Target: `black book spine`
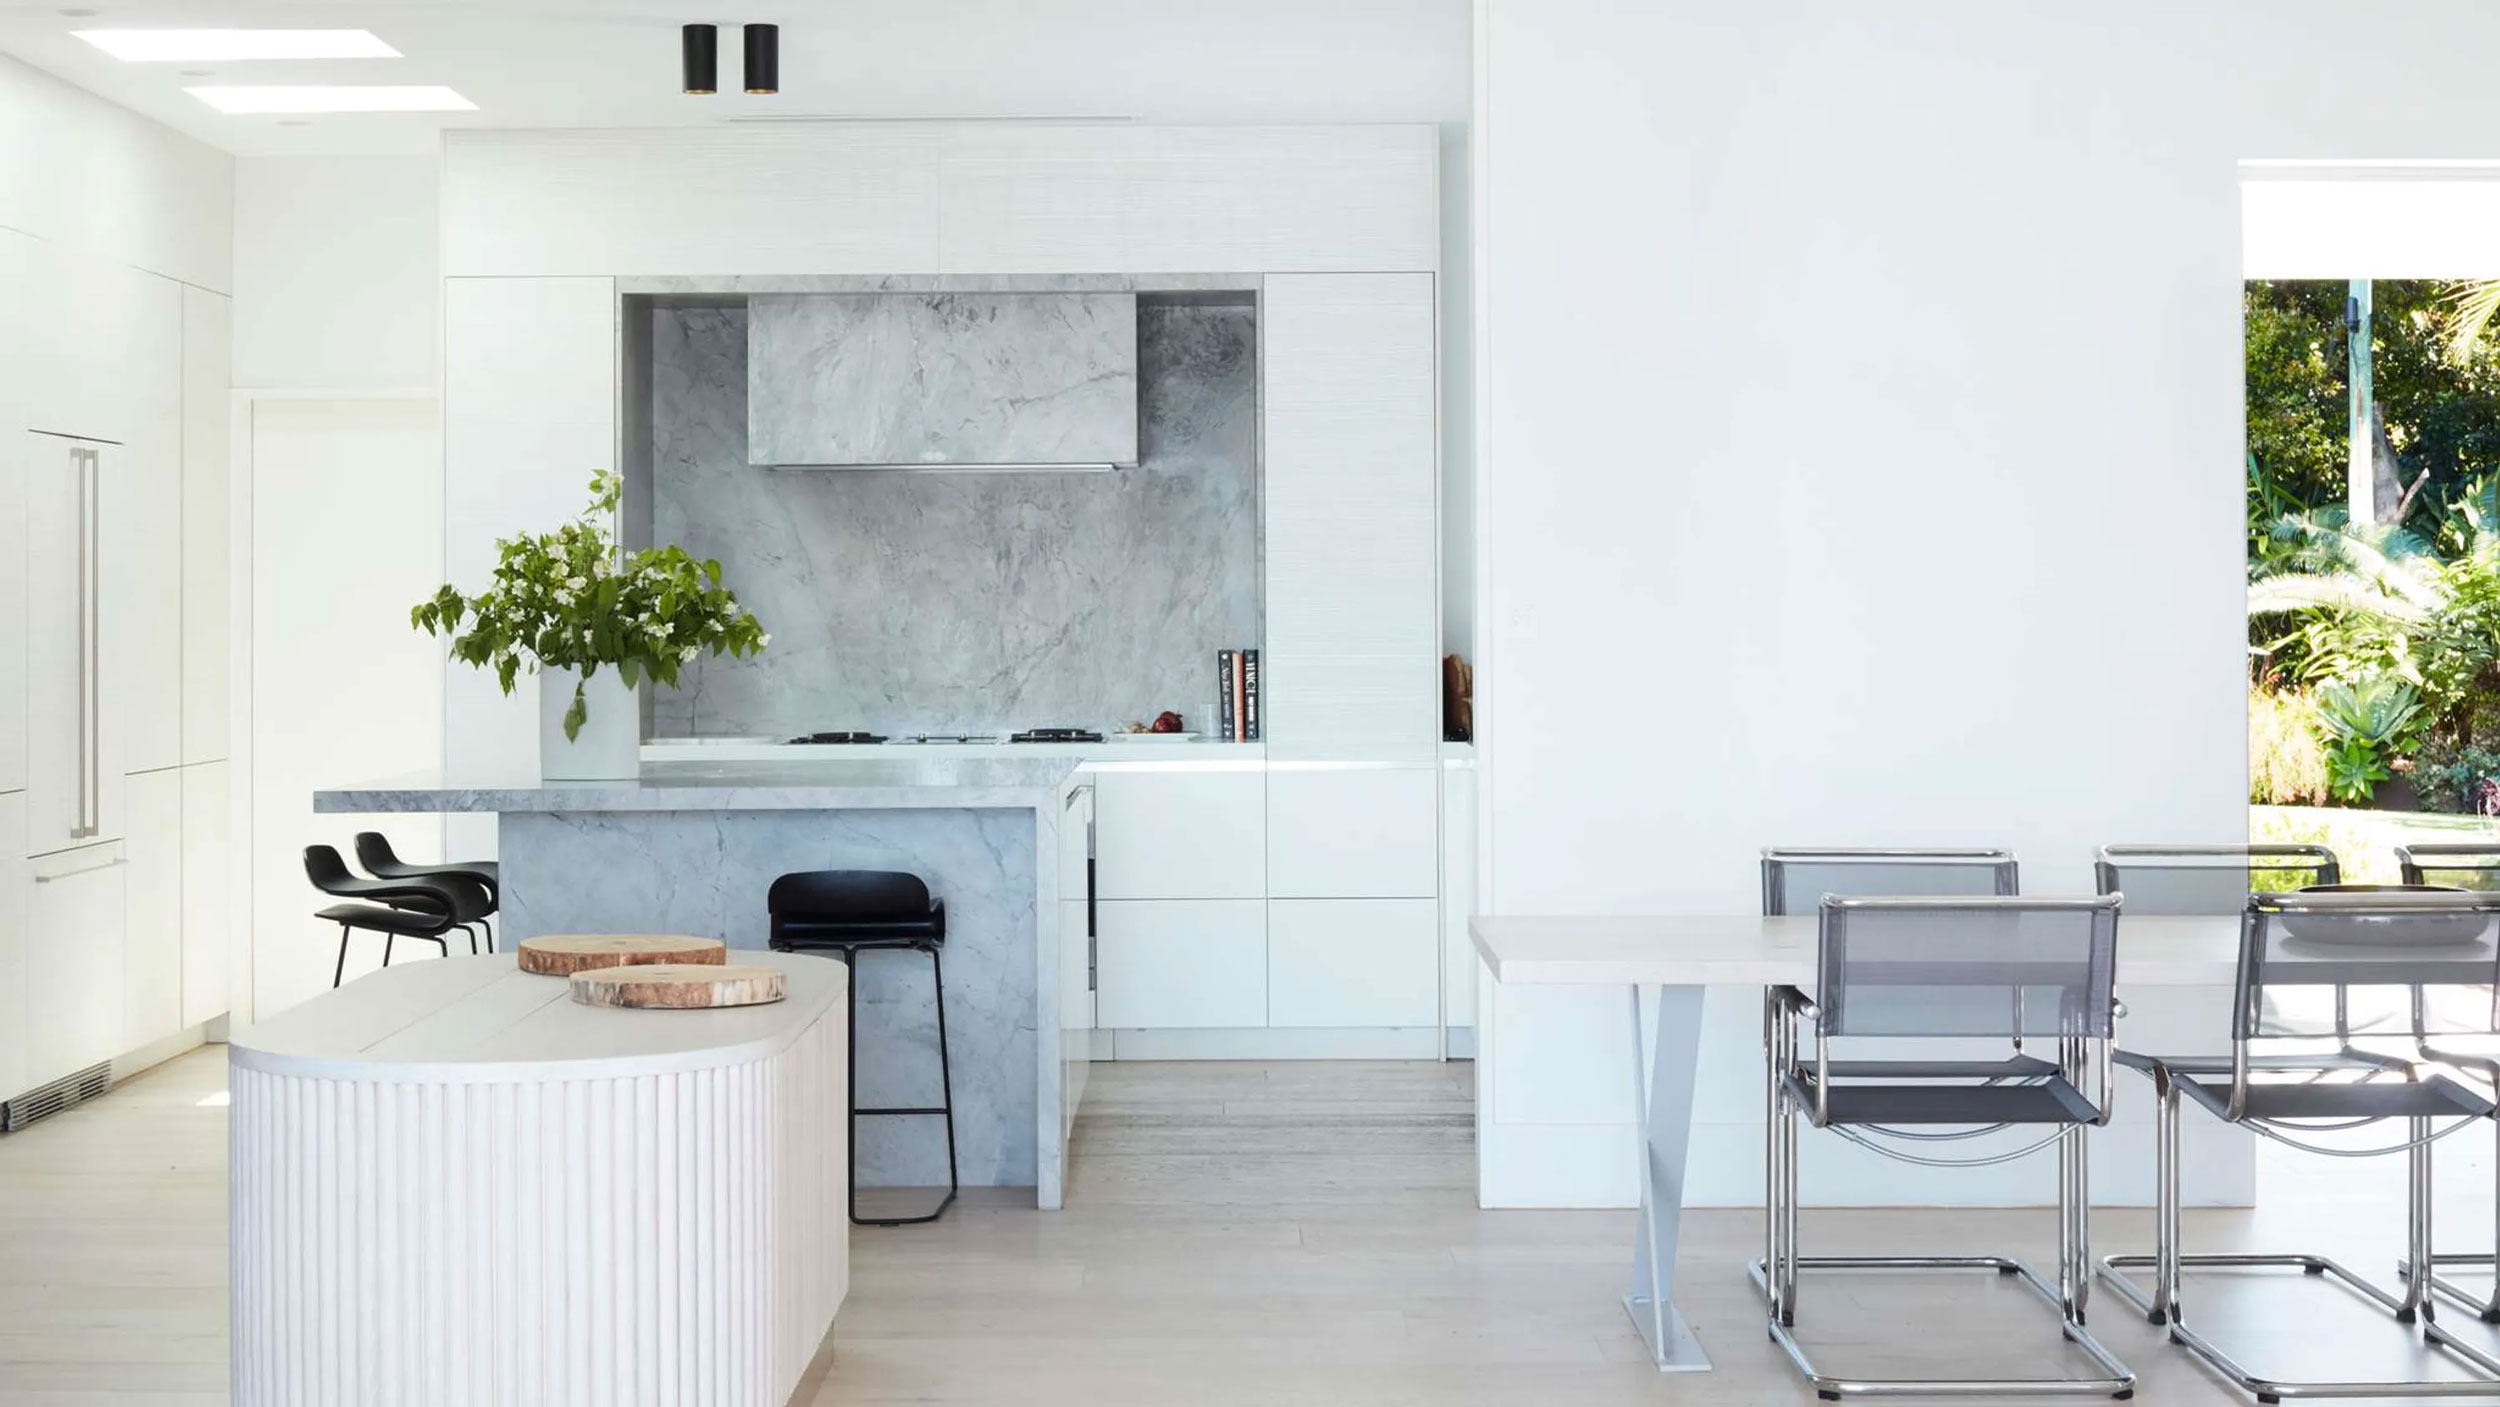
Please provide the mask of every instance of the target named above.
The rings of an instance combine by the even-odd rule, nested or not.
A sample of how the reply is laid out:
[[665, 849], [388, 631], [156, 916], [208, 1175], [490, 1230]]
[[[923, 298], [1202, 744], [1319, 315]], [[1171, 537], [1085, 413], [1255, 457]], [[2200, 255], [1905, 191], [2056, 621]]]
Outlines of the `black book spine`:
[[1245, 702], [1244, 737], [1245, 741], [1259, 741], [1261, 737], [1261, 684], [1259, 652], [1255, 647], [1241, 651], [1241, 667], [1243, 674], [1243, 690]]
[[1236, 652], [1228, 649], [1219, 651], [1217, 655], [1219, 683], [1219, 732], [1222, 739], [1231, 741], [1235, 736], [1237, 723], [1235, 705]]

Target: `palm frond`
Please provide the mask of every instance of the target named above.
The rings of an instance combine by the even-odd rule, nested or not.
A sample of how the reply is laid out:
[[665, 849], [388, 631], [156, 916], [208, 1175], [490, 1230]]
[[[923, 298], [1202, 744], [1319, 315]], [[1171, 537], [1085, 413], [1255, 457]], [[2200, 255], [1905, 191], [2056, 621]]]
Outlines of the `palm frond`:
[[2452, 360], [2462, 363], [2471, 359], [2475, 349], [2495, 317], [2500, 315], [2500, 279], [2461, 280], [2450, 285], [2443, 297], [2448, 306], [2445, 329], [2448, 354]]
[[2415, 623], [2430, 615], [2429, 609], [2401, 595], [2390, 595], [2358, 576], [2343, 574], [2283, 573], [2256, 580], [2248, 585], [2248, 615], [2257, 616], [2309, 609], [2342, 609], [2372, 614], [2403, 623]]

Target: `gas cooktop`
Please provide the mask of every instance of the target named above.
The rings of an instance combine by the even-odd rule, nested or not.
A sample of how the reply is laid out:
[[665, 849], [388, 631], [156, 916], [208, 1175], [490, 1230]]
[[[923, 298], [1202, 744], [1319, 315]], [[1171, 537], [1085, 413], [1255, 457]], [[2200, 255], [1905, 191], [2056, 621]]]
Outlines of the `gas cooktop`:
[[790, 738], [791, 745], [905, 745], [967, 744], [976, 745], [1059, 743], [1098, 743], [1104, 741], [1102, 733], [1082, 728], [1047, 727], [1020, 731], [1003, 738], [994, 734], [938, 734], [918, 733], [893, 737], [857, 730], [817, 732]]

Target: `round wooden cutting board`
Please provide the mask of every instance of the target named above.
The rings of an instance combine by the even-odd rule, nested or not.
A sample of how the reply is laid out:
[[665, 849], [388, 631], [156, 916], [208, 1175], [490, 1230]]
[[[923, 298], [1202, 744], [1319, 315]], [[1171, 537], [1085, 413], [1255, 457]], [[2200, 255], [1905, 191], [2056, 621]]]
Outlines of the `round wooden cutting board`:
[[710, 1008], [761, 1005], [782, 1000], [785, 995], [785, 974], [778, 968], [756, 965], [662, 964], [607, 968], [573, 973], [569, 980], [572, 1000], [586, 1005], [637, 1008]]
[[690, 936], [631, 934], [587, 934], [583, 935], [550, 935], [523, 939], [518, 946], [518, 965], [521, 971], [542, 975], [565, 976], [584, 971], [641, 964], [724, 965], [726, 946], [721, 940]]

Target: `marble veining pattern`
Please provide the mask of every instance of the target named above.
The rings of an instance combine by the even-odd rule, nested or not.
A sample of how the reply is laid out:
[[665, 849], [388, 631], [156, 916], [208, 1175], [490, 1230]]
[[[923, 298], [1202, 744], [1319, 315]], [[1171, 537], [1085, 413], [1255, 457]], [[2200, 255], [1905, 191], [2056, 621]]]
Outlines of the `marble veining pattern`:
[[[774, 877], [814, 869], [894, 869], [918, 873], [948, 906], [948, 929], [942, 952], [960, 1171], [967, 1185], [1031, 1185], [1036, 1178], [1037, 926], [1041, 881], [1036, 854], [1053, 855], [1055, 809], [1040, 812], [999, 810], [507, 813], [499, 837], [504, 886], [502, 931], [513, 940], [551, 931], [662, 931], [722, 937], [734, 948], [765, 948], [769, 930], [765, 898]], [[937, 1024], [928, 959], [914, 952], [866, 954], [858, 970], [857, 1097], [862, 1106], [937, 1104]], [[867, 1118], [858, 1122], [859, 1178], [862, 1186], [927, 1186], [944, 1182], [944, 1130], [936, 1119]]]
[[1138, 445], [1135, 299], [1128, 294], [757, 295], [749, 307], [749, 457], [756, 465], [819, 465], [1136, 463]]
[[1138, 309], [1140, 467], [1113, 473], [964, 475], [853, 471], [789, 472], [751, 467], [747, 450], [747, 313], [737, 308], [652, 309], [655, 534], [723, 564], [727, 579], [774, 633], [771, 647], [755, 660], [700, 660], [652, 703], [652, 736], [791, 735], [822, 729], [998, 732], [1039, 725], [1112, 727], [1174, 708], [1197, 723], [1214, 703], [1214, 651], [1261, 638], [1255, 316], [1251, 307], [1146, 301]]
[[734, 811], [833, 808], [889, 809], [1022, 808], [1040, 810], [1055, 807], [1080, 760], [1073, 757], [980, 757], [881, 752], [872, 757], [809, 757], [767, 762], [645, 762], [639, 779], [543, 783], [536, 779], [421, 776], [315, 791], [314, 810], [321, 813], [574, 812], [723, 810]]

